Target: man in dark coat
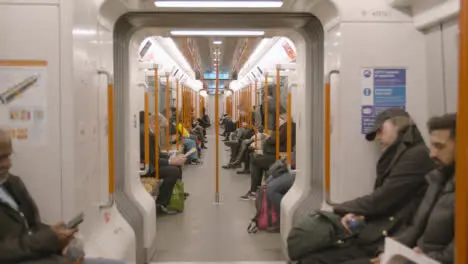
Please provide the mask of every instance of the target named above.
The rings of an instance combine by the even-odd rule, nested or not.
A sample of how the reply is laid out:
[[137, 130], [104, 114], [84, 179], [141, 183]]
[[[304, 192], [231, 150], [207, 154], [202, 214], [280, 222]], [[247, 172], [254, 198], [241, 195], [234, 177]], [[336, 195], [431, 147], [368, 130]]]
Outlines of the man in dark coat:
[[71, 247], [70, 243], [74, 238], [77, 229], [67, 229], [63, 223], [59, 223], [52, 226], [47, 225], [41, 221], [37, 207], [21, 178], [10, 174], [11, 162], [10, 157], [13, 151], [11, 140], [8, 134], [5, 130], [0, 129], [0, 263], [5, 264], [14, 264], [18, 263], [29, 264], [121, 264], [124, 262], [100, 259], [83, 259], [84, 252], [80, 253], [78, 259], [73, 260], [67, 255]]
[[[443, 264], [454, 264], [454, 238], [455, 232], [454, 228], [455, 212], [455, 184], [456, 130], [456, 114], [449, 114], [438, 117], [435, 117], [429, 120], [428, 125], [430, 136], [430, 155], [436, 165], [436, 169], [426, 176], [429, 186], [411, 225], [400, 234], [395, 237], [395, 240], [411, 248], [416, 252], [423, 254]], [[379, 263], [379, 258], [372, 260], [372, 263]], [[369, 260], [360, 262], [369, 264]]]
[[430, 158], [422, 137], [419, 131], [407, 113], [401, 109], [388, 109], [377, 116], [372, 130], [366, 135], [366, 139], [371, 141], [377, 139], [380, 143], [383, 152], [377, 164], [377, 176], [372, 193], [338, 205], [334, 206], [334, 212], [342, 216], [342, 224], [350, 231], [349, 220], [360, 219], [366, 222], [365, 228], [359, 234], [357, 238], [351, 246], [342, 248], [335, 248], [312, 254], [300, 262], [304, 264], [327, 264], [344, 263], [358, 259], [368, 258], [368, 260], [376, 255], [379, 247], [387, 236], [391, 237], [408, 226], [426, 190], [427, 186], [424, 176], [434, 168], [434, 164]]

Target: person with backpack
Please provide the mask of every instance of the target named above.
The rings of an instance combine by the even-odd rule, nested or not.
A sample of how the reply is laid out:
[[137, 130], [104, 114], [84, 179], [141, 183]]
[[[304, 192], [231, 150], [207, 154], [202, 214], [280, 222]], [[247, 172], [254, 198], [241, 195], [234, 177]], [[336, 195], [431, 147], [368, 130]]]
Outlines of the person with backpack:
[[[358, 198], [340, 204], [334, 205], [333, 210], [335, 216], [339, 219], [339, 227], [344, 228], [348, 234], [352, 234], [357, 237], [341, 247], [328, 247], [318, 251], [312, 252], [300, 260], [300, 264], [326, 264], [343, 263], [358, 259], [375, 257], [379, 247], [383, 244], [386, 237], [392, 237], [403, 231], [409, 226], [428, 186], [425, 176], [434, 169], [434, 164], [430, 157], [426, 146], [419, 130], [409, 115], [405, 110], [397, 108], [391, 108], [384, 111], [377, 116], [373, 127], [365, 136], [368, 141], [378, 140], [382, 153], [376, 165], [376, 171], [377, 175], [373, 192]], [[288, 251], [291, 258], [291, 251], [303, 246], [314, 247], [310, 241], [312, 236], [318, 237], [315, 229], [301, 239], [297, 239], [294, 245], [289, 242], [293, 240], [294, 226], [288, 239]], [[322, 242], [329, 239], [331, 234], [321, 238]]]

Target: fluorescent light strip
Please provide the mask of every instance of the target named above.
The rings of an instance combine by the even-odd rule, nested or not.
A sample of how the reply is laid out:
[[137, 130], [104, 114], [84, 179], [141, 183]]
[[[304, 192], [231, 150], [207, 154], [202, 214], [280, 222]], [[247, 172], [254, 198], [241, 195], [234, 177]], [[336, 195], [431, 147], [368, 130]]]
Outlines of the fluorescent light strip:
[[191, 30], [174, 30], [170, 33], [175, 36], [262, 36], [266, 33], [263, 31], [223, 31], [195, 30], [197, 31]]
[[220, 45], [224, 42], [220, 41], [213, 41], [213, 44], [216, 45]]
[[155, 5], [158, 7], [186, 8], [277, 8], [282, 7], [284, 1], [155, 1]]

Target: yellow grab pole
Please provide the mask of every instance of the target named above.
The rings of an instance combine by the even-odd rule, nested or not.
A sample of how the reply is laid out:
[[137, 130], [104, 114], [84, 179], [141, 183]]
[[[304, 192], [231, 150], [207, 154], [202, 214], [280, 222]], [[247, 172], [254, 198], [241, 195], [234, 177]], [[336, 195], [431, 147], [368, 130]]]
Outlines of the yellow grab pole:
[[[255, 136], [254, 138], [255, 142], [255, 149], [257, 149], [257, 135], [258, 131], [256, 123], [257, 125], [259, 122], [259, 120], [255, 120], [254, 128]], [[255, 100], [255, 107], [258, 108], [258, 99], [257, 86], [257, 82], [256, 80], [254, 86], [254, 90], [255, 96], [254, 94]], [[256, 111], [258, 110], [257, 108]]]
[[[179, 82], [177, 79], [176, 86], [176, 134], [177, 136], [177, 128], [179, 121]], [[176, 136], [176, 149], [179, 150], [179, 138]]]
[[144, 157], [145, 166], [149, 166], [150, 162], [150, 145], [149, 140], [150, 136], [149, 121], [149, 97], [148, 88], [145, 89], [144, 100], [144, 140], [145, 144], [144, 149], [145, 156]]
[[288, 91], [287, 98], [287, 164], [290, 165], [291, 165], [291, 161], [292, 143], [292, 100], [291, 102], [292, 96], [291, 91]]
[[279, 159], [280, 157], [280, 137], [279, 133], [280, 127], [279, 123], [280, 115], [280, 70], [279, 66], [277, 66], [276, 73], [276, 159]]
[[155, 176], [158, 181], [159, 179], [159, 101], [158, 103], [159, 97], [159, 82], [158, 69], [157, 66], [154, 70], [154, 127], [154, 133], [155, 139], [154, 143], [155, 161]]
[[107, 90], [108, 94], [108, 154], [109, 162], [108, 160], [109, 178], [109, 183], [108, 190], [110, 196], [114, 193], [115, 178], [114, 161], [114, 94], [113, 83], [109, 81]]
[[458, 104], [456, 141], [457, 147], [456, 153], [457, 157], [456, 168], [456, 198], [455, 228], [456, 232], [455, 239], [455, 263], [460, 264], [468, 263], [468, 210], [467, 206], [468, 202], [468, 136], [468, 92], [467, 88], [468, 82], [468, 77], [466, 73], [468, 69], [468, 0], [461, 0], [459, 24], [460, 29], [459, 58], [459, 76], [458, 99]]
[[114, 154], [114, 94], [113, 79], [112, 75], [108, 72], [104, 70], [98, 70], [98, 75], [106, 75], [107, 79], [107, 100], [108, 122], [108, 183], [108, 199], [109, 199], [107, 203], [98, 207], [101, 209], [107, 209], [112, 207], [114, 203], [114, 199], [115, 177], [115, 171], [114, 167], [115, 163]]
[[[219, 204], [219, 63], [216, 64], [216, 82], [215, 103], [215, 124], [216, 136], [215, 143], [216, 141], [215, 152], [215, 192], [216, 190], [215, 197], [215, 203]], [[218, 63], [219, 60], [219, 56], [217, 51], [217, 57], [216, 59]]]
[[248, 104], [249, 114], [248, 118], [249, 122], [249, 128], [252, 129], [252, 109], [253, 111], [252, 106], [252, 86], [253, 85], [249, 84], [248, 93]]
[[267, 134], [268, 134], [268, 73], [265, 73], [264, 90], [263, 96], [264, 101], [264, 105], [263, 109], [264, 113], [264, 133]]
[[171, 90], [170, 84], [169, 75], [170, 74], [166, 73], [166, 118], [168, 123], [168, 127], [166, 129], [166, 150], [168, 154], [170, 150], [170, 108], [170, 88]]
[[325, 127], [324, 131], [325, 135], [324, 141], [325, 149], [324, 155], [325, 155], [324, 159], [325, 163], [324, 172], [325, 182], [324, 180], [325, 188], [325, 201], [330, 205], [336, 204], [331, 201], [331, 78], [333, 74], [337, 74], [341, 73], [337, 70], [333, 70], [328, 73], [325, 88], [325, 122], [324, 127]]

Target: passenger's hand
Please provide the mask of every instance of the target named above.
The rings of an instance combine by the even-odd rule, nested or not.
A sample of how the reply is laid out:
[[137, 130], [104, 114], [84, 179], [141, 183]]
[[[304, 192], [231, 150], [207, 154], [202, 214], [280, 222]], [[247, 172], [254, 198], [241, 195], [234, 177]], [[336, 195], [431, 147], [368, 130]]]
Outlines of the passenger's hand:
[[341, 223], [345, 228], [347, 231], [351, 233], [351, 231], [348, 223], [354, 218], [356, 217], [356, 215], [349, 213], [342, 217], [341, 222]]
[[170, 165], [179, 166], [183, 165], [186, 162], [187, 158], [183, 156], [179, 156], [181, 157], [175, 157], [171, 159], [170, 160]]
[[380, 256], [375, 258], [374, 258], [369, 261], [373, 264], [380, 264]]
[[423, 254], [423, 252], [419, 247], [415, 247], [414, 249], [413, 247], [413, 251], [418, 254]]
[[75, 233], [78, 232], [78, 229], [67, 229], [64, 223], [62, 222], [61, 222], [56, 224], [51, 227], [52, 231], [54, 232], [58, 239], [61, 247], [62, 249], [66, 248], [66, 247], [74, 237]]
[[349, 213], [342, 217], [341, 222], [343, 226], [344, 226], [347, 231], [351, 233], [351, 232], [350, 228], [348, 224], [352, 219], [359, 218], [363, 220], [366, 218], [363, 216], [356, 215], [351, 213]]

